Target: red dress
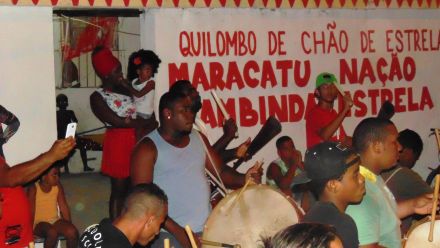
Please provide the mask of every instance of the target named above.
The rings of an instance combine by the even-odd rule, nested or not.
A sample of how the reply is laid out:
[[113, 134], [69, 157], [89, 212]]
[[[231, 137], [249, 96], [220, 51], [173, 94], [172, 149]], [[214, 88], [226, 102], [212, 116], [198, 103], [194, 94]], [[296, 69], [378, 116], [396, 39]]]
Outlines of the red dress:
[[[130, 169], [130, 159], [131, 153], [136, 143], [135, 131], [134, 128], [108, 128], [105, 134], [103, 144], [103, 151], [101, 167], [102, 173], [114, 178], [128, 178]], [[112, 111], [120, 117], [125, 118], [136, 118], [136, 110], [132, 97], [101, 89], [96, 90], [102, 97]]]

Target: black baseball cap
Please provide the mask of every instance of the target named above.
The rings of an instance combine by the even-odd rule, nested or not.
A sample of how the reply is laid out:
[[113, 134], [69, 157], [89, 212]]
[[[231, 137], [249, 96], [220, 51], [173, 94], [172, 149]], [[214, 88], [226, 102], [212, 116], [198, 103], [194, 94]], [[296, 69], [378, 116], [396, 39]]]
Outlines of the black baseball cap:
[[348, 168], [360, 160], [359, 156], [347, 163], [347, 159], [350, 155], [355, 154], [354, 150], [336, 142], [324, 142], [314, 146], [306, 151], [304, 162], [304, 172], [301, 173], [294, 178], [291, 186], [307, 183], [311, 181], [320, 181], [338, 178], [343, 175]]

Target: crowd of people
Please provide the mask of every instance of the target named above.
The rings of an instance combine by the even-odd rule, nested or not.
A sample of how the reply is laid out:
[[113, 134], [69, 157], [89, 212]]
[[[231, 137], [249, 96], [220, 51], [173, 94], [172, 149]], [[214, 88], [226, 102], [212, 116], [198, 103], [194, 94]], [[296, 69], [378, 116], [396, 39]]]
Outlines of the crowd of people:
[[[322, 73], [317, 76], [315, 92], [318, 104], [306, 115], [306, 131], [307, 151], [303, 153], [297, 149], [292, 138], [284, 134], [276, 140], [277, 159], [270, 163], [265, 176], [259, 162], [243, 173], [239, 173], [226, 163], [236, 159], [249, 160], [248, 150], [250, 138], [234, 149], [226, 149], [238, 130], [233, 119], [225, 120], [223, 135], [212, 145], [200, 128], [195, 126], [202, 103], [196, 88], [187, 80], [177, 81], [159, 100], [158, 113], [154, 113], [155, 77], [161, 61], [154, 52], [143, 50], [133, 53], [129, 58], [128, 80], [124, 78], [120, 62], [107, 47], [97, 47], [92, 54], [92, 64], [103, 85], [90, 95], [91, 110], [105, 126], [101, 172], [110, 178], [109, 217], [79, 233], [73, 224], [62, 184], [59, 179], [59, 165], [64, 166], [76, 145], [74, 137], [65, 138], [60, 134], [51, 149], [34, 159], [14, 166], [8, 166], [2, 153], [0, 159], [0, 192], [3, 199], [0, 203], [0, 244], [10, 247], [30, 247], [35, 235], [44, 238], [44, 247], [55, 247], [59, 236], [65, 237], [67, 248], [116, 247], [132, 247], [137, 246], [162, 247], [166, 238], [173, 247], [192, 247], [184, 226], [189, 225], [192, 229], [196, 244], [201, 247], [201, 237], [206, 221], [217, 201], [230, 189], [246, 187], [249, 182], [258, 184], [263, 180], [281, 194], [293, 199], [304, 211], [299, 223], [283, 229], [271, 237], [261, 237], [261, 246], [266, 248], [311, 247], [401, 247], [402, 235], [406, 233], [413, 219], [431, 212], [433, 199], [432, 189], [412, 170], [423, 149], [423, 143], [417, 133], [408, 129], [399, 132], [389, 117], [371, 117], [360, 121], [351, 136], [344, 131], [342, 124], [354, 102], [348, 94], [342, 95], [344, 105], [339, 113], [334, 110], [334, 103], [339, 94], [336, 77], [330, 73]], [[0, 120], [9, 127], [0, 133], [1, 144], [5, 143], [18, 129], [20, 123], [14, 115], [0, 105]], [[56, 100], [61, 110], [66, 111], [67, 100], [62, 95]], [[23, 186], [32, 181], [26, 192]], [[72, 121], [77, 121], [74, 115], [70, 114]]]

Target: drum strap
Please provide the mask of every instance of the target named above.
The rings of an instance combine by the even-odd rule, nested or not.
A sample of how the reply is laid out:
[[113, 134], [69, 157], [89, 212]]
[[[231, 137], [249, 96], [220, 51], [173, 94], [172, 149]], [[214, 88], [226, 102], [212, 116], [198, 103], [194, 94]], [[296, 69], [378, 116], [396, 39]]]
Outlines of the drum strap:
[[403, 168], [401, 167], [398, 168], [389, 176], [385, 182], [385, 183], [388, 187], [388, 182]]

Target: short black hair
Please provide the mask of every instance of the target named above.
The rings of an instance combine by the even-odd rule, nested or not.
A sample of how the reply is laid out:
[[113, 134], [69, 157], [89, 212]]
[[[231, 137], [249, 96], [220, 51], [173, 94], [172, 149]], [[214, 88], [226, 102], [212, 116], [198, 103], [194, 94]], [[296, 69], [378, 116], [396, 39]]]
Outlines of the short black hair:
[[385, 128], [391, 125], [394, 125], [393, 122], [387, 119], [380, 118], [374, 117], [370, 117], [372, 118], [367, 118], [361, 121], [356, 127], [354, 131], [352, 140], [353, 146], [357, 153], [361, 153], [365, 151], [370, 143], [379, 141], [380, 142], [384, 141], [388, 134], [388, 130]]
[[419, 134], [414, 131], [409, 129], [402, 130], [399, 134], [397, 139], [399, 143], [403, 148], [407, 148], [413, 151], [413, 152], [417, 159], [419, 158], [423, 150], [423, 142]]
[[191, 89], [193, 87], [190, 81], [188, 80], [178, 80], [170, 87], [169, 92], [176, 92], [186, 95], [190, 94], [189, 93], [189, 89]]
[[280, 149], [282, 145], [283, 144], [288, 141], [292, 141], [293, 143], [293, 140], [288, 136], [283, 136], [279, 138], [278, 138], [276, 142], [276, 145], [277, 149]]
[[277, 233], [272, 237], [263, 239], [264, 248], [311, 248], [309, 247], [318, 248], [329, 248], [332, 241], [339, 237], [338, 236], [334, 227], [328, 225], [316, 223], [299, 223], [288, 227], [282, 230]]
[[161, 96], [159, 103], [159, 116], [160, 120], [162, 117], [162, 113], [164, 109], [169, 108], [167, 109], [172, 109], [172, 108], [177, 101], [183, 98], [186, 98], [187, 96], [181, 93], [177, 92], [167, 92]]

